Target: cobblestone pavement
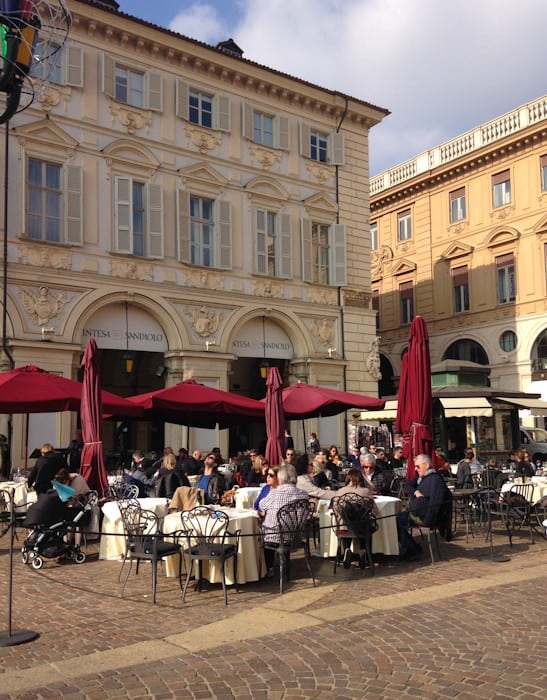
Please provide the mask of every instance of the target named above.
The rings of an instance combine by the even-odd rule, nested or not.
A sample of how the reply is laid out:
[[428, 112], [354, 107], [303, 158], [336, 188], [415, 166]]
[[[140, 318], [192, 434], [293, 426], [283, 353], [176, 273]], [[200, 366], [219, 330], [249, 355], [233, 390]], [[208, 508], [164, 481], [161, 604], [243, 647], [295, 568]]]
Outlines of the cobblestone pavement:
[[[48, 562], [39, 573], [23, 565], [16, 554], [13, 567], [13, 630], [24, 628], [40, 632], [35, 642], [0, 648], [0, 699], [196, 698], [289, 700], [293, 698], [485, 698], [489, 699], [547, 697], [547, 667], [545, 663], [545, 616], [542, 593], [547, 589], [547, 542], [539, 538], [533, 546], [526, 532], [518, 535], [510, 552], [501, 534], [495, 541], [495, 553], [509, 552], [509, 562], [492, 562], [482, 534], [442, 544], [443, 561], [431, 566], [427, 555], [414, 562], [379, 560], [374, 577], [356, 568], [333, 573], [331, 560], [313, 560], [319, 584], [314, 590], [301, 561], [295, 561], [295, 579], [281, 597], [275, 579], [242, 586], [239, 594], [229, 588], [229, 605], [224, 607], [221, 587], [213, 584], [200, 593], [191, 591], [183, 607], [177, 581], [160, 575], [156, 606], [150, 602], [150, 572], [145, 565], [137, 576], [132, 573], [122, 600], [118, 581], [119, 563], [99, 561], [91, 545], [88, 561], [81, 565]], [[8, 536], [0, 539], [0, 593], [3, 613], [7, 606]], [[0, 631], [7, 630], [6, 619], [0, 619]]]

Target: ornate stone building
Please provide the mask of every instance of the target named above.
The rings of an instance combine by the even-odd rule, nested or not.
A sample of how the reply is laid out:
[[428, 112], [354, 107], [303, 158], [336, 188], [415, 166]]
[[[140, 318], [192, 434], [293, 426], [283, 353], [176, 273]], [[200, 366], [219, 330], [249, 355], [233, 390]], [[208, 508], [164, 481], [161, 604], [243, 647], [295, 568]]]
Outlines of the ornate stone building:
[[[67, 0], [74, 21], [61, 60], [44, 93], [9, 123], [8, 163], [9, 185], [6, 348], [17, 366], [30, 363], [75, 378], [87, 338], [94, 337], [102, 351], [104, 387], [128, 396], [191, 377], [213, 386], [255, 396], [264, 395], [259, 365], [278, 364], [288, 384], [299, 380], [376, 395], [378, 363], [365, 359], [375, 337], [375, 314], [371, 308], [368, 173], [368, 133], [388, 111], [246, 60], [232, 39], [213, 47], [123, 14], [123, 3]], [[259, 432], [233, 434], [193, 431], [142, 422], [129, 425], [110, 423], [105, 436], [106, 449], [187, 445], [207, 449], [219, 443], [224, 452], [259, 438]], [[30, 417], [30, 449], [46, 438], [60, 446], [68, 444], [76, 418], [69, 415]], [[306, 425], [323, 433], [323, 441], [343, 443], [343, 416]], [[24, 442], [22, 424], [14, 417], [14, 462], [21, 458]]]

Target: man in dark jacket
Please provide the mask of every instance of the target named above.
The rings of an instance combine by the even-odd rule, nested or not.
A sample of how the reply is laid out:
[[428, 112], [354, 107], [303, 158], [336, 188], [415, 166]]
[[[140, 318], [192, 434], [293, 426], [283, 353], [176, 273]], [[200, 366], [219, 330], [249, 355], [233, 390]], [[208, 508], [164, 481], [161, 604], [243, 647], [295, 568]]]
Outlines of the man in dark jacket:
[[452, 495], [443, 477], [433, 468], [431, 458], [427, 455], [422, 454], [415, 457], [414, 462], [418, 475], [412, 480], [406, 482], [404, 488], [405, 492], [409, 497], [409, 503], [408, 507], [411, 519], [419, 520], [427, 528], [438, 526], [440, 534], [450, 540], [452, 508]]
[[222, 496], [226, 490], [226, 482], [224, 476], [217, 471], [218, 466], [216, 454], [211, 451], [205, 458], [204, 466], [204, 472], [197, 486], [204, 492], [205, 500], [205, 504], [219, 504]]
[[33, 486], [37, 494], [45, 493], [52, 488], [52, 479], [59, 470], [67, 467], [66, 461], [61, 454], [55, 452], [53, 446], [49, 443], [44, 443], [41, 448], [41, 457], [37, 459], [36, 463], [29, 475], [27, 482], [29, 488]]

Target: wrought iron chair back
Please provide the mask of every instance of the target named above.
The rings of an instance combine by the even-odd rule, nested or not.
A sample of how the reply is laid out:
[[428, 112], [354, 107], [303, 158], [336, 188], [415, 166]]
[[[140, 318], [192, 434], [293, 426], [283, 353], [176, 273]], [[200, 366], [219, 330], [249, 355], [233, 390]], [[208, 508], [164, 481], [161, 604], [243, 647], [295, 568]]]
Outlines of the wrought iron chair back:
[[358, 539], [364, 543], [364, 560], [371, 568], [372, 573], [374, 573], [372, 558], [372, 534], [378, 530], [378, 524], [374, 512], [374, 502], [372, 498], [367, 498], [354, 493], [347, 493], [332, 499], [331, 504], [333, 515], [333, 530], [338, 539], [338, 546], [334, 564], [334, 574], [341, 560], [343, 552], [343, 539]]
[[107, 497], [117, 500], [135, 499], [138, 498], [139, 492], [139, 488], [136, 484], [132, 484], [125, 482], [121, 482], [121, 483], [109, 486], [107, 493]]

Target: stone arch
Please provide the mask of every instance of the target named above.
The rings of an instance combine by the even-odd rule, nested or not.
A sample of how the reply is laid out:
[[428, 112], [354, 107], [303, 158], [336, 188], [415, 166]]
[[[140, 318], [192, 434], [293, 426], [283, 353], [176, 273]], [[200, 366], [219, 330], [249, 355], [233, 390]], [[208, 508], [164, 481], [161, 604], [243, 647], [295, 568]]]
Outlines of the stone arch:
[[153, 170], [157, 170], [161, 166], [160, 162], [153, 152], [138, 141], [133, 141], [126, 139], [117, 139], [103, 148], [102, 153], [104, 157], [113, 161], [125, 163], [140, 164], [144, 164]]
[[[489, 360], [488, 353], [484, 348], [482, 343], [472, 338], [465, 337], [454, 340], [446, 347], [442, 354], [442, 360], [452, 359], [469, 361], [484, 365], [489, 365]], [[455, 358], [454, 355], [460, 355]]]

